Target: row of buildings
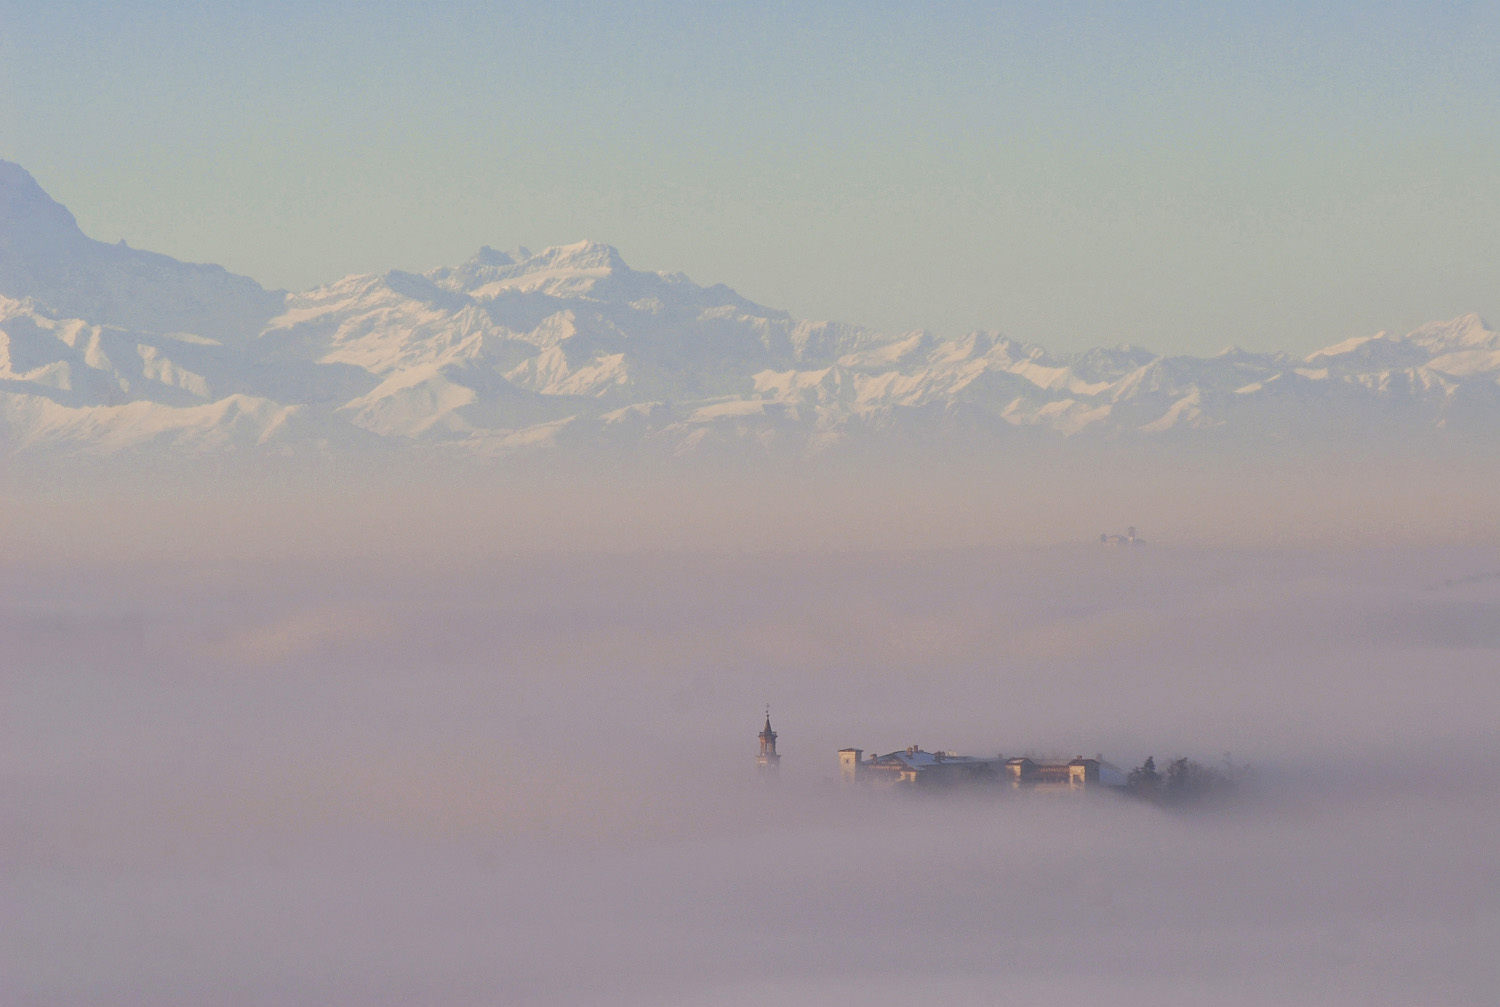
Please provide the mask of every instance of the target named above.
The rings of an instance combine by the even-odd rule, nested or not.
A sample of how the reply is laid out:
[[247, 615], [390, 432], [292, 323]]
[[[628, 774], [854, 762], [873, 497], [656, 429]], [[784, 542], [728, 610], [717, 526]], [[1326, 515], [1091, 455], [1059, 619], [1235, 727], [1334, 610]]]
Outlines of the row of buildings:
[[928, 752], [913, 744], [904, 750], [865, 757], [862, 749], [848, 748], [839, 750], [840, 781], [845, 783], [903, 786], [941, 786], [959, 784], [980, 784], [1001, 785], [1016, 789], [1071, 792], [1126, 786], [1126, 775], [1100, 756], [1091, 758], [1079, 756], [1070, 760], [1045, 759], [1028, 756], [968, 756], [944, 751]]
[[[986, 784], [1044, 792], [1071, 792], [1126, 787], [1127, 775], [1100, 755], [1090, 758], [1079, 756], [1070, 760], [1045, 759], [1028, 756], [968, 756], [946, 751], [929, 752], [914, 744], [903, 750], [866, 757], [862, 748], [839, 749], [839, 778], [842, 783], [911, 787], [949, 786], [959, 784]], [[777, 733], [772, 729], [768, 710], [764, 727], [758, 738], [761, 744], [756, 764], [763, 773], [777, 770], [781, 758], [776, 751]]]

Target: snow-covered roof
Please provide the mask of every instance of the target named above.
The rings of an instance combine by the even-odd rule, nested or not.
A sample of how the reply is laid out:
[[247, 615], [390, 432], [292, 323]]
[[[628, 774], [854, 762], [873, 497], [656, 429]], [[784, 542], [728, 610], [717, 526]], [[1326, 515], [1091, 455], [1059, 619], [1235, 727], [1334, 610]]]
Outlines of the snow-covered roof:
[[998, 758], [991, 758], [959, 755], [951, 752], [929, 752], [918, 749], [906, 749], [884, 755], [873, 756], [870, 761], [877, 764], [898, 764], [906, 768], [919, 771], [942, 765], [973, 765], [999, 762]]

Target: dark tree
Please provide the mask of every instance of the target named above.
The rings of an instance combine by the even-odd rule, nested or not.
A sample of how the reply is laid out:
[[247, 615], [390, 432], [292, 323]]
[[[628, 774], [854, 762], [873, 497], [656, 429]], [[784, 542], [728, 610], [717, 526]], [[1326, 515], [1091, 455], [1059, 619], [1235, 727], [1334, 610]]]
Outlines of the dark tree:
[[1187, 757], [1180, 757], [1169, 764], [1166, 776], [1166, 791], [1171, 798], [1179, 798], [1187, 795], [1195, 786], [1196, 767]]
[[1234, 781], [1232, 776], [1184, 757], [1173, 761], [1169, 767], [1166, 779], [1165, 798], [1174, 802], [1198, 800], [1212, 796], [1224, 794], [1233, 789]]
[[1184, 805], [1197, 802], [1222, 800], [1233, 793], [1237, 785], [1246, 775], [1247, 770], [1230, 762], [1227, 757], [1222, 770], [1207, 766], [1186, 757], [1180, 757], [1169, 762], [1165, 773], [1158, 772], [1153, 758], [1148, 757], [1143, 764], [1128, 774], [1127, 783], [1128, 792], [1136, 797], [1164, 805]]
[[1154, 757], [1148, 756], [1141, 766], [1133, 770], [1128, 774], [1127, 783], [1131, 791], [1142, 796], [1154, 796], [1159, 790], [1161, 779], [1154, 762]]

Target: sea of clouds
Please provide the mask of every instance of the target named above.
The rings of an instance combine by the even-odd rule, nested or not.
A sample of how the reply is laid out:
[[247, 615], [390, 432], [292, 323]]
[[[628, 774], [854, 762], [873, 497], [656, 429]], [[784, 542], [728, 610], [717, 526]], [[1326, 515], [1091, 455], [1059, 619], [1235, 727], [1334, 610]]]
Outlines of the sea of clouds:
[[[1098, 508], [1032, 506], [1003, 479], [806, 492], [806, 485], [557, 484], [538, 496], [496, 484], [414, 492], [392, 484], [323, 492], [234, 483], [6, 495], [0, 570], [0, 999], [13, 1004], [1283, 1004], [1485, 1004], [1500, 990], [1500, 790], [1500, 555], [1480, 508], [1433, 504], [1419, 485], [1392, 486], [1340, 536], [1332, 502], [1296, 523], [1285, 492], [1253, 499], [1224, 482], [1182, 502], [1192, 474], [1162, 497], [1101, 482]], [[837, 747], [889, 751], [911, 744], [975, 754], [1102, 754], [1123, 767], [1183, 755], [1250, 768], [1232, 803], [1184, 812], [1126, 801], [847, 792], [835, 783]], [[1110, 549], [1096, 541], [1111, 502], [1126, 501], [1149, 546]], [[754, 776], [755, 734], [769, 701], [784, 760], [774, 786]], [[1228, 497], [1215, 524], [1195, 508]]]

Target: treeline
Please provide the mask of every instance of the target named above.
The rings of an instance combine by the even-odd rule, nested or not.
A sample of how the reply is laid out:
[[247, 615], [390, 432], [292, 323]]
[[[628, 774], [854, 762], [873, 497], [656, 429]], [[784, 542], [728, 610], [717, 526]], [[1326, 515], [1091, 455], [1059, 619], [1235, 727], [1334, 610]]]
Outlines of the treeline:
[[1127, 775], [1127, 792], [1138, 798], [1162, 804], [1183, 804], [1203, 801], [1210, 798], [1221, 798], [1232, 794], [1244, 777], [1247, 770], [1230, 762], [1227, 756], [1220, 768], [1204, 765], [1184, 756], [1171, 761], [1164, 772], [1158, 771], [1154, 757], [1148, 756], [1142, 764]]

